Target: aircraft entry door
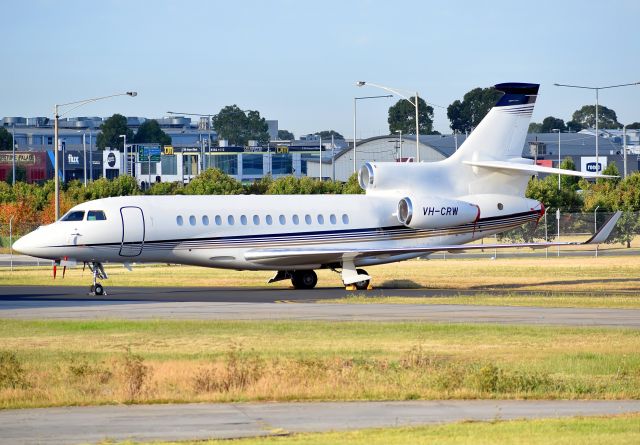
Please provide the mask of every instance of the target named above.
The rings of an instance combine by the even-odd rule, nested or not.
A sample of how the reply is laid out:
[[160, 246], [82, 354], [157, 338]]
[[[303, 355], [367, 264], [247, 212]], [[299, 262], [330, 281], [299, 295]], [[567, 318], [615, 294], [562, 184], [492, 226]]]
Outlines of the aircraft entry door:
[[122, 220], [122, 242], [119, 254], [124, 257], [135, 257], [141, 254], [144, 242], [145, 232], [144, 216], [141, 208], [137, 207], [122, 207], [120, 211]]

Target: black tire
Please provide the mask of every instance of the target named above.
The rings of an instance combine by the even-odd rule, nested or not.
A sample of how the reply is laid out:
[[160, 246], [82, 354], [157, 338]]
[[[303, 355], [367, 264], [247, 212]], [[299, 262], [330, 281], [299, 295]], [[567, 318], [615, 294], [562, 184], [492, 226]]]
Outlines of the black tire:
[[97, 283], [94, 288], [94, 290], [93, 290], [95, 295], [100, 296], [104, 295], [104, 287], [99, 283]]
[[[354, 283], [354, 284], [357, 290], [367, 290], [369, 286], [370, 282], [370, 280], [364, 280]], [[356, 269], [357, 274], [360, 275], [368, 275], [368, 273], [363, 269]]]
[[291, 280], [294, 288], [299, 289], [312, 289], [316, 286], [317, 282], [317, 274], [312, 270], [304, 270], [300, 271], [296, 271], [292, 272], [292, 276]]

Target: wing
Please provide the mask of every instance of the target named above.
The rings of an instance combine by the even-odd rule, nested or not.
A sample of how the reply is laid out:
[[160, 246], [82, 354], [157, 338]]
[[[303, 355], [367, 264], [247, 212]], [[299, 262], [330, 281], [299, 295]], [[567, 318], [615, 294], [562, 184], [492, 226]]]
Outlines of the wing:
[[427, 254], [441, 251], [456, 252], [487, 249], [520, 248], [544, 248], [558, 246], [571, 246], [597, 244], [604, 242], [609, 236], [622, 213], [618, 211], [588, 240], [584, 242], [552, 242], [530, 243], [489, 244], [444, 245], [417, 247], [378, 248], [342, 248], [324, 247], [314, 248], [290, 248], [256, 249], [250, 250], [245, 253], [245, 259], [262, 265], [282, 267], [291, 267], [299, 265], [340, 263], [345, 259], [355, 260], [368, 257], [375, 257], [383, 260], [387, 257], [391, 261], [411, 258], [411, 255]]

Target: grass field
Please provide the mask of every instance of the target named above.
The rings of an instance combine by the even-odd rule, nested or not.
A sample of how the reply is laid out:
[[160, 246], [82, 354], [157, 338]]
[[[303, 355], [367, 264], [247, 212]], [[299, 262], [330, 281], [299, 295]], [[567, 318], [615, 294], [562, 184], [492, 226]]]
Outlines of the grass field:
[[379, 400], [498, 398], [575, 399], [615, 399], [640, 397], [640, 334], [638, 330], [409, 323], [376, 323], [185, 321], [19, 321], [1, 320], [0, 325], [0, 408], [121, 403], [153, 403], [210, 401]]
[[[537, 445], [633, 445], [640, 443], [640, 414], [633, 414], [610, 417], [590, 417], [584, 418], [504, 421], [486, 422], [465, 422], [445, 425], [378, 429], [368, 429], [345, 432], [339, 432], [304, 434], [295, 434], [290, 436], [241, 439], [233, 440], [232, 444], [243, 445], [267, 445], [271, 444], [294, 445], [302, 444], [309, 445], [331, 444], [344, 445], [384, 445], [427, 444], [431, 445], [502, 444]], [[209, 441], [153, 442], [158, 445], [205, 445], [228, 444], [230, 440], [213, 440]], [[132, 445], [138, 442], [123, 442], [122, 445]]]

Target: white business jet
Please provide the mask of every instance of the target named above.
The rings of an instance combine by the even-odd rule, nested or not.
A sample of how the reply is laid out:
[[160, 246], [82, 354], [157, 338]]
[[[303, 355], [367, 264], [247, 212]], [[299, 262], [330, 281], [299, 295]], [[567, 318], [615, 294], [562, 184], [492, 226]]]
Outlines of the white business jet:
[[[372, 279], [362, 267], [406, 260], [438, 251], [452, 252], [483, 248], [544, 247], [577, 243], [464, 244], [541, 219], [544, 213], [543, 203], [523, 197], [530, 176], [539, 172], [591, 177], [597, 175], [534, 165], [532, 160], [521, 157], [522, 151], [539, 84], [507, 83], [494, 86], [504, 94], [459, 149], [448, 159], [431, 163], [365, 163], [359, 173], [359, 183], [367, 192], [363, 195], [209, 196], [123, 196], [89, 201], [76, 206], [55, 223], [41, 227], [16, 241], [12, 248], [25, 254], [53, 260], [64, 266], [82, 262], [88, 264], [93, 273], [92, 294], [103, 295], [104, 287], [96, 280], [108, 278], [102, 263], [159, 262], [241, 270], [272, 270], [277, 272], [269, 282], [290, 279], [295, 288], [310, 289], [318, 283], [315, 269], [330, 268], [339, 272], [346, 288], [366, 289]], [[607, 238], [620, 215], [616, 214], [587, 243], [601, 243]]]

